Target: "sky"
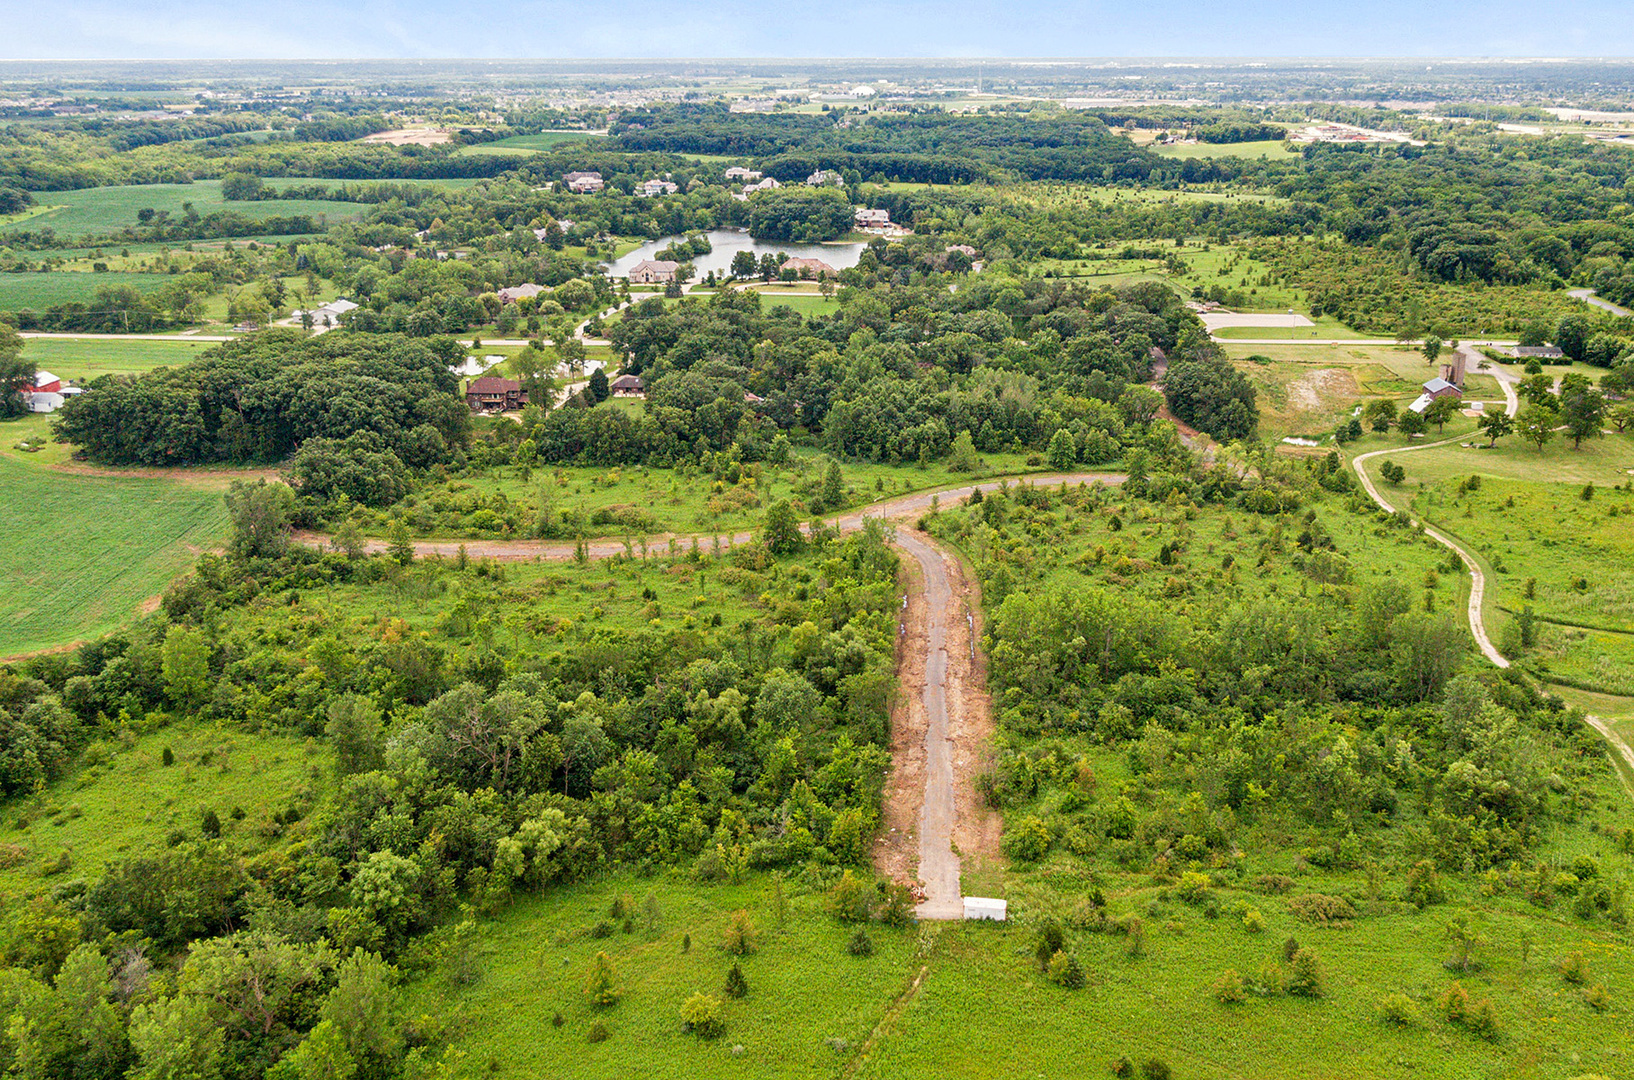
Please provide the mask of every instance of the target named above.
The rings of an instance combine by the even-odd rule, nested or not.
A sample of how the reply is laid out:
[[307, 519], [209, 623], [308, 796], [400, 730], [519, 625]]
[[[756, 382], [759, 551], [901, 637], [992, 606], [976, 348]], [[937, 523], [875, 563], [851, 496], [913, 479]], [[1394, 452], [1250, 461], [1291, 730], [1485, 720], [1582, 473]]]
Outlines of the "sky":
[[296, 0], [227, 3], [215, 0], [0, 0], [0, 59], [126, 58], [603, 58], [788, 57], [1449, 56], [1634, 56], [1634, 23], [1627, 0], [1490, 0], [1481, 4], [1467, 0], [1267, 0], [1257, 3], [1187, 0], [944, 0], [666, 0], [618, 3], [554, 0], [358, 0], [343, 4]]

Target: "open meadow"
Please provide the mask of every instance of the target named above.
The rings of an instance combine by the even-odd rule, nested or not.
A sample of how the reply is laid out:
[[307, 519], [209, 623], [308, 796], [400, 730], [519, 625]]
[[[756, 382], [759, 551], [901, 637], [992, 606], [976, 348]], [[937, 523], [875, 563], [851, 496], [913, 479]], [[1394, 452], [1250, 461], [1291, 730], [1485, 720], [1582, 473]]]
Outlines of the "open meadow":
[[[48, 438], [47, 417], [37, 415], [0, 424], [0, 485], [6, 493], [6, 542], [0, 545], [0, 657], [57, 647], [114, 630], [134, 618], [203, 552], [220, 544], [227, 533], [227, 516], [221, 499], [227, 478], [167, 478], [144, 475], [121, 476], [65, 468], [67, 448], [54, 443], [32, 453], [17, 448], [21, 440]], [[65, 363], [65, 378], [77, 369]]]
[[220, 180], [200, 180], [187, 184], [163, 184], [107, 187], [40, 193], [39, 202], [52, 208], [21, 223], [0, 227], [0, 231], [25, 227], [33, 231], [48, 226], [60, 236], [73, 237], [113, 232], [138, 225], [137, 212], [143, 209], [166, 211], [174, 218], [181, 218], [188, 203], [200, 216], [227, 210], [253, 220], [300, 215], [321, 216], [332, 222], [355, 220], [369, 211], [367, 204], [322, 200], [267, 199], [229, 202], [222, 197]]

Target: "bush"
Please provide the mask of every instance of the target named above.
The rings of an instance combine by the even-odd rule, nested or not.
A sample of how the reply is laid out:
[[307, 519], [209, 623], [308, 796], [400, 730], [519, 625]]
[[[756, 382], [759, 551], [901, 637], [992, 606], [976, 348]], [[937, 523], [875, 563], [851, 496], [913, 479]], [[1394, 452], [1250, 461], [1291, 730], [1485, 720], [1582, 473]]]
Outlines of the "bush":
[[1487, 1039], [1495, 1039], [1499, 1032], [1495, 1009], [1489, 999], [1483, 999], [1470, 1011], [1465, 1025], [1470, 1032]]
[[843, 922], [865, 922], [871, 917], [874, 891], [848, 868], [830, 890], [828, 904], [830, 913]]
[[727, 996], [734, 999], [740, 999], [746, 996], [749, 988], [746, 980], [738, 963], [734, 962], [727, 975], [724, 990]]
[[1134, 1066], [1132, 1061], [1125, 1055], [1114, 1060], [1111, 1065], [1111, 1071], [1114, 1076], [1122, 1078], [1132, 1077], [1134, 1073]]
[[591, 1043], [600, 1043], [606, 1041], [610, 1035], [609, 1031], [604, 1022], [598, 1020], [592, 1024], [587, 1035], [587, 1040]]
[[1462, 1026], [1467, 1018], [1469, 1010], [1469, 995], [1459, 982], [1454, 981], [1436, 1000], [1440, 1013], [1447, 1022]]
[[1582, 994], [1585, 1005], [1598, 1012], [1603, 1012], [1609, 1007], [1610, 999], [1606, 989], [1603, 985], [1598, 984], [1585, 988]]
[[1324, 925], [1347, 921], [1357, 916], [1354, 907], [1345, 899], [1321, 894], [1311, 893], [1294, 898], [1288, 902], [1288, 910], [1298, 918], [1309, 923]]
[[1086, 979], [1080, 964], [1072, 955], [1062, 951], [1056, 953], [1051, 959], [1048, 966], [1048, 976], [1052, 982], [1069, 990], [1076, 990], [1084, 987]]
[[1287, 992], [1296, 996], [1319, 997], [1323, 991], [1323, 975], [1319, 959], [1314, 951], [1308, 947], [1301, 949], [1295, 954], [1291, 963]]
[[1385, 997], [1379, 1004], [1379, 1013], [1381, 1021], [1387, 1025], [1401, 1028], [1418, 1026], [1422, 1019], [1417, 1004], [1404, 993], [1395, 993]]
[[725, 1030], [725, 1024], [722, 1015], [722, 1002], [718, 998], [701, 993], [694, 993], [684, 1004], [681, 1011], [684, 1030], [706, 1040], [718, 1038]]
[[1242, 922], [1244, 930], [1251, 934], [1261, 933], [1265, 930], [1266, 926], [1262, 913], [1256, 908], [1249, 908], [1243, 913]]
[[873, 955], [874, 948], [870, 937], [865, 929], [859, 927], [848, 942], [847, 951], [854, 956], [865, 957]]
[[1561, 976], [1567, 984], [1578, 985], [1583, 985], [1587, 979], [1588, 971], [1586, 959], [1581, 952], [1573, 952], [1564, 958], [1560, 963], [1559, 967]]
[[1208, 891], [1212, 883], [1208, 875], [1193, 871], [1185, 871], [1180, 877], [1177, 889], [1178, 894], [1181, 900], [1189, 904], [1201, 903], [1208, 895]]
[[730, 954], [738, 956], [752, 955], [758, 949], [758, 933], [744, 909], [732, 913], [730, 923], [724, 935], [723, 947]]
[[611, 1007], [617, 1003], [621, 993], [617, 985], [616, 971], [608, 954], [604, 952], [598, 952], [587, 977], [585, 991], [592, 1007], [597, 1008]]
[[1238, 1004], [1245, 1000], [1245, 982], [1241, 975], [1233, 969], [1228, 969], [1214, 982], [1213, 993], [1216, 999], [1223, 1004]]
[[1172, 1071], [1169, 1065], [1160, 1059], [1152, 1058], [1143, 1064], [1141, 1074], [1144, 1080], [1172, 1080]]
[[1427, 906], [1444, 902], [1445, 896], [1435, 864], [1428, 860], [1423, 860], [1413, 866], [1408, 872], [1406, 883], [1406, 899], [1421, 910]]
[[1001, 841], [1005, 855], [1013, 861], [1026, 862], [1037, 862], [1047, 853], [1054, 839], [1047, 825], [1037, 816], [1029, 815], [1021, 820], [1014, 829], [1009, 831]]

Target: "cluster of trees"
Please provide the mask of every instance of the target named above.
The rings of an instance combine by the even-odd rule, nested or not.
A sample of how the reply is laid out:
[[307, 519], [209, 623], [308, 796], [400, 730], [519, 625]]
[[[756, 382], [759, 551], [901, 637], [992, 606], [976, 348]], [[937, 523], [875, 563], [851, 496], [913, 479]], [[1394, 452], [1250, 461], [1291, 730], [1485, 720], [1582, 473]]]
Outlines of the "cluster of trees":
[[852, 203], [844, 192], [827, 187], [812, 188], [788, 186], [755, 194], [750, 201], [749, 232], [758, 239], [809, 243], [835, 239], [850, 232], [853, 222]]
[[[394, 984], [470, 946], [470, 911], [493, 913], [517, 895], [585, 877], [612, 863], [687, 867], [703, 880], [735, 880], [749, 868], [866, 865], [883, 785], [896, 627], [896, 558], [879, 528], [845, 539], [818, 536], [811, 564], [776, 563], [759, 543], [721, 560], [698, 554], [671, 562], [777, 607], [776, 625], [752, 617], [739, 626], [621, 629], [531, 625], [501, 654], [469, 605], [501, 606], [504, 589], [487, 570], [270, 547], [240, 535], [233, 557], [209, 556], [165, 598], [165, 617], [0, 678], [4, 791], [30, 790], [56, 776], [84, 742], [133, 721], [155, 726], [176, 714], [327, 739], [335, 769], [317, 788], [293, 792], [261, 822], [210, 809], [163, 847], [114, 859], [105, 869], [19, 907], [0, 932], [7, 962], [0, 1052], [26, 1076], [216, 1076], [226, 1080], [445, 1076], [438, 1022], [408, 1017]], [[454, 586], [469, 599], [431, 634], [296, 629], [301, 591], [324, 582], [385, 589], [408, 574]], [[302, 843], [268, 844], [298, 830]], [[250, 603], [277, 594], [291, 603]]]
[[57, 438], [77, 444], [90, 459], [111, 464], [171, 465], [282, 460], [309, 440], [350, 440], [339, 449], [390, 453], [408, 466], [421, 468], [449, 460], [465, 445], [470, 411], [457, 395], [458, 381], [449, 368], [463, 357], [452, 341], [420, 342], [392, 336], [333, 334], [310, 338], [296, 331], [272, 330], [213, 348], [189, 364], [133, 376], [102, 376], [60, 410], [52, 425]]
[[[982, 783], [992, 803], [1010, 809], [1011, 856], [1032, 863], [1053, 850], [1100, 865], [1165, 874], [1220, 872], [1241, 856], [1292, 842], [1308, 865], [1342, 871], [1428, 863], [1401, 887], [1408, 900], [1435, 872], [1478, 875], [1495, 866], [1529, 878], [1550, 823], [1573, 819], [1582, 802], [1573, 781], [1601, 767], [1591, 734], [1517, 674], [1463, 670], [1467, 639], [1453, 612], [1426, 610], [1400, 576], [1365, 577], [1322, 525], [1329, 512], [1373, 514], [1336, 460], [1307, 467], [1264, 463], [1242, 478], [1217, 466], [1205, 469], [1173, 441], [1152, 449], [1124, 491], [1016, 489], [935, 514], [929, 526], [975, 556], [990, 610], [991, 678], [1001, 729], [996, 765]], [[1324, 588], [1303, 598], [1240, 586], [1230, 566], [1190, 541], [1187, 523], [1234, 503], [1275, 523], [1268, 531], [1258, 526], [1259, 572], [1284, 561]], [[1085, 582], [1055, 580], [1064, 552], [1083, 549], [1085, 527], [1103, 538]], [[1081, 751], [1084, 738], [1127, 761], [1132, 780], [1097, 790], [1095, 756]], [[1165, 538], [1155, 557], [1116, 536], [1126, 516]], [[1337, 498], [1347, 506], [1300, 513], [1300, 507]]]

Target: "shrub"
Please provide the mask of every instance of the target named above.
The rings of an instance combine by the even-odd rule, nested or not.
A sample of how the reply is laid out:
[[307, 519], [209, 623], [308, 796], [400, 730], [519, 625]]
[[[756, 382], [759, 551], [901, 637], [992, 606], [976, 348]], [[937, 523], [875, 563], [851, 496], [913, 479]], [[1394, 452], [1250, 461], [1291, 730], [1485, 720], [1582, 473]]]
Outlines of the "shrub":
[[897, 928], [902, 928], [915, 925], [917, 918], [912, 892], [909, 887], [899, 882], [881, 883], [880, 890], [882, 897], [878, 917], [885, 925]]
[[1559, 967], [1562, 978], [1568, 983], [1574, 985], [1582, 985], [1586, 982], [1588, 972], [1586, 960], [1581, 952], [1573, 952], [1564, 958], [1560, 963]]
[[725, 1024], [721, 1014], [723, 1005], [720, 999], [701, 993], [694, 993], [683, 1005], [681, 1012], [684, 1030], [706, 1040], [718, 1038], [725, 1031]]
[[1288, 903], [1288, 910], [1298, 918], [1309, 923], [1324, 925], [1348, 921], [1356, 916], [1355, 908], [1345, 899], [1312, 892], [1292, 899]]
[[162, 765], [168, 767], [174, 765], [175, 761], [175, 756], [171, 746], [164, 746], [162, 753]]
[[1209, 888], [1212, 883], [1208, 875], [1193, 871], [1187, 871], [1182, 874], [1178, 882], [1177, 892], [1181, 900], [1189, 904], [1199, 903], [1207, 898]]
[[1002, 842], [1005, 855], [1014, 861], [1025, 862], [1036, 862], [1044, 857], [1053, 842], [1053, 837], [1047, 825], [1038, 817], [1030, 815], [1021, 820], [1014, 829], [1008, 831]]
[[724, 937], [723, 947], [730, 954], [738, 956], [752, 955], [758, 949], [758, 933], [744, 909], [733, 913]]
[[1422, 1018], [1417, 1005], [1410, 997], [1402, 993], [1393, 993], [1382, 999], [1379, 1005], [1380, 1020], [1387, 1025], [1397, 1027], [1417, 1027], [1421, 1022]]
[[208, 808], [203, 811], [201, 819], [201, 834], [207, 838], [217, 838], [221, 835], [222, 823], [214, 808]]
[[587, 1038], [590, 1043], [600, 1043], [606, 1041], [609, 1037], [610, 1033], [604, 1022], [598, 1020], [592, 1024], [587, 1034]]
[[1453, 1024], [1462, 1025], [1468, 1016], [1469, 1006], [1469, 995], [1459, 982], [1454, 981], [1437, 999], [1437, 1004], [1441, 1014], [1446, 1021]]
[[831, 914], [844, 922], [861, 922], [869, 919], [872, 911], [873, 890], [848, 868], [830, 891], [828, 905]]
[[855, 932], [848, 943], [847, 949], [851, 955], [861, 957], [872, 956], [874, 949], [871, 939], [866, 930], [860, 927]]
[[1610, 999], [1606, 989], [1603, 985], [1597, 984], [1590, 987], [1585, 988], [1582, 994], [1583, 1000], [1586, 1005], [1597, 1012], [1603, 1012], [1609, 1007]]
[[1034, 954], [1040, 965], [1041, 969], [1046, 968], [1055, 955], [1065, 947], [1065, 937], [1061, 925], [1054, 918], [1044, 920], [1039, 929]]
[[1284, 967], [1275, 960], [1270, 958], [1263, 965], [1256, 986], [1257, 992], [1266, 997], [1272, 997], [1283, 993], [1286, 985], [1286, 975]]
[[611, 960], [606, 952], [598, 952], [586, 980], [585, 991], [592, 1007], [599, 1008], [611, 1007], [617, 1003], [620, 996], [615, 969]]
[[724, 991], [729, 998], [740, 999], [746, 996], [749, 988], [746, 980], [738, 963], [734, 962], [727, 975], [725, 983]]
[[1297, 953], [1301, 947], [1296, 938], [1290, 937], [1283, 942], [1282, 951], [1283, 961], [1290, 964]]
[[1498, 1034], [1498, 1025], [1494, 1007], [1489, 999], [1482, 999], [1469, 1013], [1465, 1026], [1472, 1033], [1488, 1039], [1495, 1039]]
[[1141, 1074], [1144, 1080], [1172, 1080], [1172, 1070], [1167, 1063], [1157, 1058], [1152, 1058], [1145, 1062], [1142, 1067]]
[[1427, 906], [1444, 902], [1445, 896], [1435, 864], [1428, 860], [1423, 860], [1413, 866], [1408, 872], [1406, 883], [1406, 899], [1422, 910]]
[[1323, 989], [1323, 975], [1319, 959], [1314, 951], [1308, 947], [1301, 949], [1295, 954], [1291, 963], [1287, 989], [1288, 993], [1299, 996], [1316, 997], [1321, 996]]
[[1270, 895], [1280, 895], [1288, 892], [1295, 886], [1292, 878], [1285, 875], [1275, 874], [1267, 874], [1260, 876], [1254, 880], [1254, 887], [1260, 891]]
[[1249, 908], [1243, 913], [1242, 922], [1244, 930], [1251, 934], [1261, 933], [1267, 928], [1263, 916], [1258, 908]]
[[1214, 982], [1213, 993], [1216, 999], [1223, 1004], [1237, 1004], [1245, 1000], [1245, 982], [1241, 975], [1233, 969], [1228, 969]]
[[1048, 976], [1051, 981], [1069, 990], [1082, 989], [1086, 982], [1085, 974], [1076, 958], [1064, 951], [1053, 954], [1048, 966]]
[[1134, 1073], [1134, 1066], [1132, 1061], [1125, 1055], [1114, 1060], [1111, 1065], [1111, 1071], [1114, 1076], [1122, 1078], [1132, 1077]]

